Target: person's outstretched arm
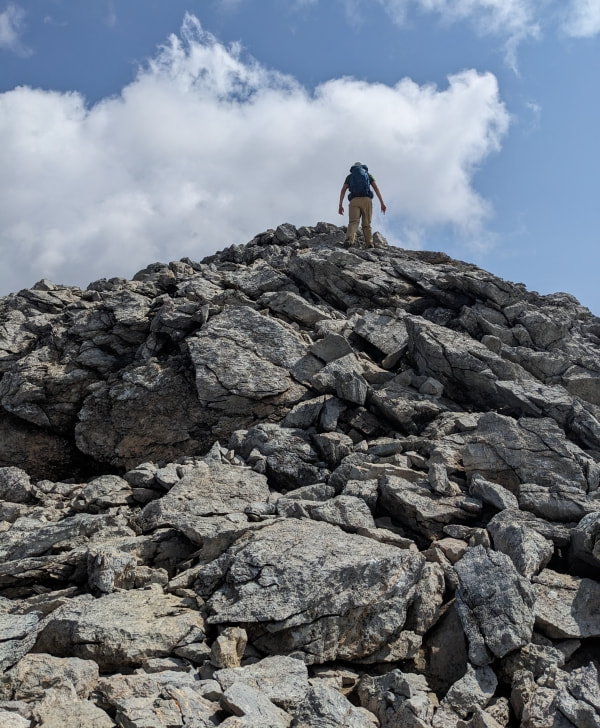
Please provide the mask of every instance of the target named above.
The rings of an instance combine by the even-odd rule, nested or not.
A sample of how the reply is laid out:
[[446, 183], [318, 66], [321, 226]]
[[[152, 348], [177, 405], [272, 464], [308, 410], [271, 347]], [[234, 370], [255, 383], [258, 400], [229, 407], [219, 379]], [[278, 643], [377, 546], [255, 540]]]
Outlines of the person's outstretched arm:
[[339, 206], [338, 211], [340, 215], [344, 214], [343, 202], [346, 191], [349, 189], [349, 184], [348, 186], [345, 182], [340, 193]]
[[384, 202], [380, 191], [374, 179], [371, 183], [371, 184], [379, 200], [381, 207], [381, 211], [385, 214], [387, 208]]

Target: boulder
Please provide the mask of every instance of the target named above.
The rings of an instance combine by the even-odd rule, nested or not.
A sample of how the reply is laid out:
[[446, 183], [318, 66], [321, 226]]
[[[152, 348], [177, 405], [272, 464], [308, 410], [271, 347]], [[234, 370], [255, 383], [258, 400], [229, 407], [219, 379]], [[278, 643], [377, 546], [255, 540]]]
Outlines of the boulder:
[[600, 636], [600, 582], [586, 578], [579, 578], [566, 574], [562, 574], [546, 568], [532, 581], [535, 597], [535, 621], [538, 629], [551, 638], [561, 639], [596, 637]]
[[502, 553], [477, 546], [467, 550], [464, 556], [455, 566], [459, 584], [456, 596], [456, 606], [469, 642], [469, 659], [474, 666], [488, 666], [495, 658], [503, 657], [510, 652], [526, 645], [531, 639], [534, 623], [534, 610], [535, 595], [528, 581], [519, 574], [509, 557]]
[[297, 712], [291, 724], [291, 728], [311, 728], [318, 725], [328, 726], [328, 728], [378, 728], [378, 722], [375, 716], [364, 708], [355, 706], [343, 695], [334, 688], [315, 679], [307, 690], [303, 703]]
[[307, 668], [302, 660], [284, 656], [270, 656], [248, 666], [217, 670], [214, 676], [225, 693], [235, 683], [245, 685], [260, 691], [274, 704], [289, 712], [293, 712], [305, 702], [307, 693], [310, 687]]
[[[320, 663], [335, 659], [366, 659], [387, 646], [387, 659], [395, 659], [394, 641], [401, 638], [407, 610], [422, 572], [423, 560], [419, 554], [385, 545], [357, 535], [347, 533], [328, 523], [293, 520], [275, 523], [243, 538], [219, 559], [220, 586], [208, 600], [209, 624], [245, 623], [251, 640], [262, 650], [271, 653], [301, 653], [307, 664]], [[248, 581], [248, 574], [260, 575], [257, 581]], [[203, 577], [201, 572], [198, 580], [201, 585]]]
[[172, 595], [163, 594], [159, 586], [145, 590], [115, 592], [96, 599], [86, 596], [76, 597], [52, 613], [40, 632], [35, 647], [37, 651], [65, 657], [71, 656], [95, 661], [103, 671], [142, 665], [147, 659], [170, 655], [176, 647], [202, 641], [204, 637], [204, 623], [198, 611], [186, 608], [180, 599]]

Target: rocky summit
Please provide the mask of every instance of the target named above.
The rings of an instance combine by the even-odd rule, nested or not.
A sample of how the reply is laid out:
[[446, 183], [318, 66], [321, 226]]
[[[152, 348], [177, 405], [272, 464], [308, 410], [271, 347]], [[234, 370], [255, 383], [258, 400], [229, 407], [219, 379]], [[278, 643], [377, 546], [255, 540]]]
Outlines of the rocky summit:
[[589, 728], [600, 724], [600, 321], [568, 294], [541, 295], [444, 254], [391, 248], [379, 234], [373, 249], [343, 247], [344, 229], [321, 223], [298, 229], [287, 223], [198, 262], [154, 263], [132, 277], [95, 281], [85, 290], [43, 282], [0, 300], [0, 724], [4, 728], [466, 728]]

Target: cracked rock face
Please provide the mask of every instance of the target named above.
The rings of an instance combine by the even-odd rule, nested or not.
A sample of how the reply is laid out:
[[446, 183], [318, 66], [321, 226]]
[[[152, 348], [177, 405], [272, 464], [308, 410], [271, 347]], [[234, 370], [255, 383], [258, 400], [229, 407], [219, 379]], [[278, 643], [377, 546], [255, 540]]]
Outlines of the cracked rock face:
[[358, 535], [344, 533], [336, 526], [318, 521], [290, 519], [266, 527], [239, 541], [222, 557], [223, 583], [208, 600], [209, 624], [243, 623], [260, 647], [267, 652], [302, 652], [307, 663], [322, 663], [337, 659], [352, 660], [373, 660], [375, 655], [383, 659], [383, 651], [388, 651], [387, 660], [397, 659], [395, 643], [404, 645], [402, 634], [407, 609], [414, 597], [415, 588], [423, 569], [424, 558], [414, 551], [377, 543]]
[[565, 293], [543, 296], [441, 253], [391, 248], [379, 234], [376, 249], [343, 248], [344, 229], [323, 222], [309, 228], [284, 224], [198, 262], [153, 263], [132, 278], [95, 281], [85, 291], [45, 282], [0, 299], [0, 718], [1, 727], [172, 728], [378, 728], [581, 728], [600, 724], [600, 320]]

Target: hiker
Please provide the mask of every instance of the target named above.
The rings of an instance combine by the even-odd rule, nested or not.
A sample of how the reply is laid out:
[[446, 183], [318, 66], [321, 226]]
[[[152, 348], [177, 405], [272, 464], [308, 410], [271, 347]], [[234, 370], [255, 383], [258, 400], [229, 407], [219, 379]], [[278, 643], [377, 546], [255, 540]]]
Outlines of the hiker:
[[349, 222], [344, 246], [349, 247], [354, 244], [355, 238], [359, 223], [362, 222], [362, 229], [365, 241], [367, 247], [374, 247], [371, 225], [372, 215], [372, 202], [373, 194], [372, 187], [379, 200], [381, 207], [381, 211], [385, 214], [387, 208], [374, 178], [368, 171], [368, 167], [360, 162], [355, 162], [350, 169], [350, 173], [346, 178], [341, 190], [339, 205], [339, 214], [344, 215], [343, 201], [345, 193], [349, 189]]

